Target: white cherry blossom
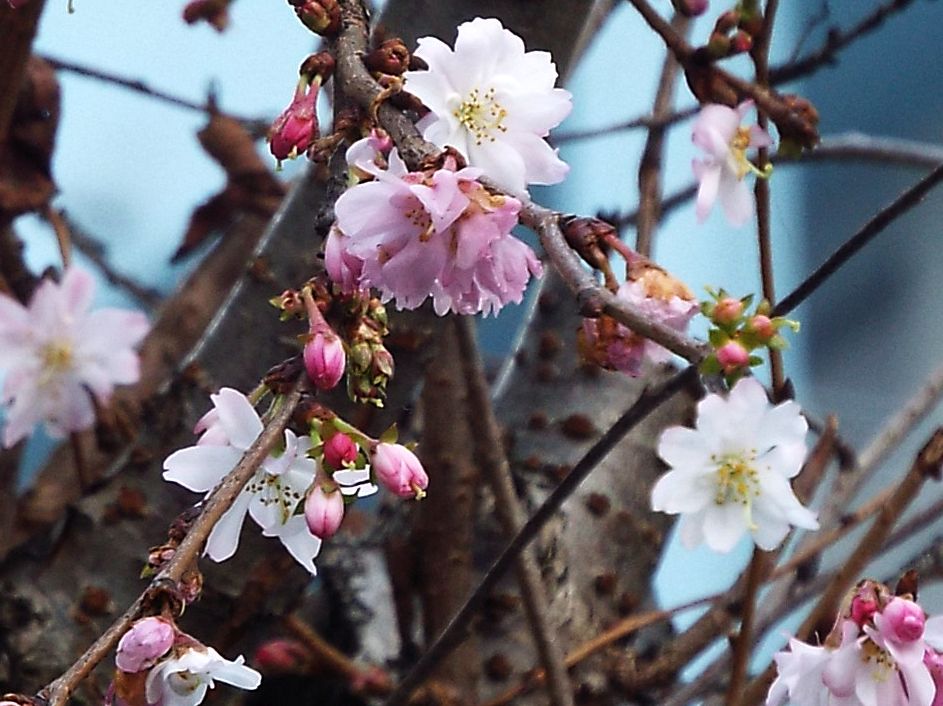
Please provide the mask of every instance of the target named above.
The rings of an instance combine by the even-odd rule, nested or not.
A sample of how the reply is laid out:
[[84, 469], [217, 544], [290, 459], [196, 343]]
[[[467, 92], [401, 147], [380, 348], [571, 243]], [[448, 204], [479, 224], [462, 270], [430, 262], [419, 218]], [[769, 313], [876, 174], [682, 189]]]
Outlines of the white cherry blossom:
[[184, 650], [181, 654], [159, 663], [149, 672], [145, 684], [145, 694], [148, 704], [163, 706], [195, 706], [204, 700], [208, 688], [214, 688], [216, 680], [242, 689], [255, 690], [261, 682], [261, 675], [255, 670], [245, 665], [242, 655], [233, 661], [227, 660], [212, 648], [200, 646]]
[[[207, 541], [205, 552], [215, 561], [224, 561], [235, 553], [244, 519], [247, 511], [263, 530], [265, 536], [278, 537], [289, 553], [311, 573], [317, 573], [313, 560], [318, 553], [322, 542], [308, 531], [304, 516], [295, 512], [316, 475], [317, 464], [305, 455], [311, 444], [307, 437], [299, 438], [291, 430], [286, 430], [284, 451], [269, 456], [213, 529]], [[163, 477], [196, 492], [210, 493], [233, 468], [262, 431], [263, 425], [256, 411], [245, 395], [231, 388], [224, 388], [210, 398], [215, 408], [198, 422], [195, 432], [203, 434], [197, 445], [178, 450], [165, 460]]]
[[404, 75], [406, 88], [432, 111], [419, 122], [424, 138], [440, 147], [451, 146], [465, 156], [471, 166], [480, 168], [499, 185], [514, 192], [523, 192], [529, 183], [552, 184], [563, 180], [569, 168], [543, 138], [568, 115], [572, 107], [570, 92], [554, 87], [558, 73], [549, 52], [525, 51], [523, 40], [493, 18], [477, 18], [459, 26], [454, 49], [435, 37], [420, 37], [415, 55], [428, 64], [428, 71], [409, 71]]
[[714, 394], [707, 395], [698, 405], [696, 428], [672, 427], [662, 433], [657, 452], [672, 468], [657, 481], [652, 492], [652, 509], [681, 515], [681, 540], [691, 548], [703, 542], [716, 551], [728, 553], [745, 533], [749, 533], [758, 547], [769, 551], [781, 543], [792, 526], [817, 530], [815, 515], [799, 503], [789, 482], [801, 469], [806, 453], [805, 438], [808, 426], [797, 404], [790, 401], [774, 406], [769, 403], [764, 389], [755, 379], [745, 378], [737, 383], [727, 398]]
[[44, 422], [47, 431], [54, 437], [89, 428], [95, 423], [94, 400], [103, 405], [108, 403], [115, 386], [137, 382], [140, 376], [138, 355], [133, 349], [143, 339], [149, 328], [148, 320], [142, 312], [113, 308], [89, 311], [95, 285], [94, 277], [79, 268], [69, 267], [59, 283], [47, 279], [39, 283], [27, 307], [0, 293], [0, 366], [6, 373], [0, 404], [8, 407], [2, 445], [9, 447], [28, 435], [38, 423]]

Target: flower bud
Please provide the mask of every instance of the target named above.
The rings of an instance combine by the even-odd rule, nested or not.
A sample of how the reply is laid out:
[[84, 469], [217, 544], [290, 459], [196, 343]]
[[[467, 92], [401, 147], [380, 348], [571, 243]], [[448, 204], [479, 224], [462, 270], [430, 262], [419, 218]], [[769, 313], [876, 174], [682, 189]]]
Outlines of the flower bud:
[[735, 341], [730, 341], [717, 349], [716, 354], [719, 363], [724, 372], [728, 374], [745, 367], [749, 366], [749, 353], [741, 344]]
[[736, 10], [728, 10], [720, 15], [716, 21], [714, 31], [719, 33], [726, 34], [738, 26], [740, 19], [740, 13]]
[[139, 672], [152, 667], [173, 645], [176, 633], [174, 626], [169, 622], [159, 617], [147, 617], [136, 622], [128, 632], [124, 634], [118, 644], [115, 662], [120, 671], [132, 673]]
[[373, 350], [373, 369], [375, 374], [387, 377], [392, 377], [394, 370], [394, 360], [392, 354], [381, 344], [377, 344]]
[[340, 30], [341, 24], [340, 6], [336, 0], [289, 0], [294, 7], [297, 15], [304, 25], [314, 33], [324, 36], [330, 36], [336, 34]]
[[319, 136], [319, 129], [316, 112], [316, 102], [321, 79], [317, 78], [309, 84], [304, 77], [299, 83], [291, 103], [273, 123], [268, 134], [271, 153], [279, 160], [292, 159], [309, 147]]
[[283, 638], [270, 640], [259, 646], [255, 651], [253, 661], [264, 674], [288, 674], [301, 672], [309, 660], [309, 653], [305, 646], [298, 641]]
[[744, 309], [743, 303], [738, 299], [730, 297], [725, 297], [718, 302], [714, 308], [711, 317], [712, 321], [719, 325], [730, 325], [736, 323], [742, 314]]
[[354, 462], [358, 456], [359, 448], [355, 442], [347, 434], [341, 433], [337, 433], [325, 442], [323, 450], [324, 456], [324, 460], [335, 470], [343, 468], [347, 464]]
[[310, 83], [316, 77], [320, 78], [322, 83], [326, 81], [333, 73], [335, 65], [335, 59], [328, 51], [322, 51], [308, 56], [302, 63], [300, 67], [299, 74], [306, 77]]
[[405, 72], [409, 67], [410, 54], [402, 40], [398, 38], [394, 38], [385, 41], [378, 47], [366, 55], [363, 60], [367, 68], [372, 72], [398, 76]]
[[730, 50], [732, 54], [742, 53], [750, 51], [753, 45], [753, 36], [742, 30], [740, 30], [731, 38]]
[[326, 539], [332, 536], [338, 531], [344, 516], [344, 503], [342, 495], [338, 489], [326, 493], [319, 483], [315, 483], [307, 495], [304, 506], [305, 519], [310, 533], [321, 539]]
[[674, 6], [677, 12], [687, 17], [694, 17], [703, 14], [708, 8], [709, 4], [709, 0], [672, 0]]
[[319, 389], [326, 390], [334, 388], [345, 374], [346, 358], [342, 341], [332, 330], [314, 332], [311, 338], [305, 346], [303, 356], [306, 370], [310, 379]]
[[193, 24], [201, 20], [205, 21], [221, 33], [229, 24], [228, 7], [230, 0], [193, 0], [184, 7], [183, 18], [187, 24]]
[[419, 499], [425, 495], [425, 490], [428, 485], [428, 477], [416, 455], [404, 446], [397, 444], [379, 443], [372, 449], [371, 458], [371, 464], [377, 480], [400, 497], [414, 497]]
[[923, 636], [926, 619], [924, 611], [916, 602], [900, 597], [894, 597], [885, 606], [882, 612], [875, 616], [875, 623], [884, 639], [897, 643], [909, 643], [918, 640]]
[[866, 593], [858, 592], [852, 599], [850, 609], [850, 617], [859, 627], [863, 627], [867, 623], [871, 621], [878, 608], [878, 603], [875, 595]]
[[769, 341], [776, 333], [775, 327], [769, 317], [761, 314], [758, 314], [750, 318], [747, 324], [747, 329], [755, 334], [758, 340], [764, 343]]

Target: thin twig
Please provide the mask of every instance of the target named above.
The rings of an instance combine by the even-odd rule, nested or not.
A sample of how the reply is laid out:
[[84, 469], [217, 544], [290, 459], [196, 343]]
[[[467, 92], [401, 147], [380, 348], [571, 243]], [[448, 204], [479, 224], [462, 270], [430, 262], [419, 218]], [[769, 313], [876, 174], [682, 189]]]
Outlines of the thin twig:
[[558, 134], [551, 136], [548, 140], [555, 145], [559, 145], [570, 142], [606, 136], [617, 132], [643, 128], [648, 129], [659, 128], [663, 129], [674, 125], [696, 114], [701, 106], [694, 105], [659, 117], [648, 114], [606, 126], [582, 130], [562, 131]]
[[[205, 102], [197, 102], [154, 88], [141, 79], [131, 79], [117, 74], [48, 55], [39, 56], [55, 69], [100, 81], [136, 92], [151, 98], [179, 107], [208, 114], [220, 113], [212, 97]], [[265, 136], [272, 122], [264, 118], [254, 118], [235, 116], [227, 113], [226, 115], [242, 124], [250, 133], [257, 137]]]
[[[637, 222], [636, 251], [646, 257], [651, 257], [654, 230], [660, 218], [662, 193], [661, 172], [666, 131], [666, 126], [655, 126], [649, 128], [647, 140], [641, 157], [638, 174], [639, 196], [639, 205]], [[662, 68], [651, 114], [655, 120], [662, 120], [670, 113], [680, 65], [672, 53], [667, 52]], [[672, 26], [678, 34], [685, 36], [690, 26], [690, 19], [677, 11], [672, 20]]]
[[833, 27], [828, 31], [826, 40], [820, 48], [801, 59], [789, 62], [770, 71], [770, 80], [774, 85], [809, 75], [826, 65], [834, 64], [839, 51], [858, 39], [881, 26], [888, 17], [902, 11], [913, 4], [914, 0], [889, 0], [885, 4], [878, 6], [874, 11], [848, 30]]
[[108, 654], [121, 637], [144, 612], [145, 607], [151, 598], [178, 582], [195, 561], [212, 529], [237, 498], [243, 487], [252, 477], [268, 456], [270, 451], [281, 439], [283, 430], [300, 399], [301, 382], [282, 401], [280, 406], [259, 435], [234, 468], [222, 480], [206, 501], [200, 514], [176, 549], [173, 557], [121, 617], [116, 620], [79, 658], [69, 669], [39, 692], [38, 697], [47, 701], [49, 706], [65, 706], [76, 687]]
[[772, 315], [782, 316], [792, 311], [822, 285], [868, 243], [894, 221], [921, 202], [926, 195], [930, 191], [943, 180], [943, 165], [940, 165], [869, 220], [863, 227], [840, 246], [827, 260], [775, 306]]
[[[474, 320], [470, 317], [465, 316], [452, 319], [457, 331], [457, 336], [468, 393], [469, 417], [475, 437], [476, 456], [495, 496], [496, 515], [508, 540], [512, 538], [521, 530], [525, 515], [517, 498], [506, 453], [503, 448], [502, 437], [490, 398], [490, 392], [476, 339]], [[547, 679], [547, 689], [550, 702], [554, 706], [574, 706], [573, 691], [566, 669], [563, 654], [554, 639], [548, 617], [549, 610], [545, 589], [534, 553], [530, 548], [525, 548], [516, 559], [516, 569], [526, 615]]]

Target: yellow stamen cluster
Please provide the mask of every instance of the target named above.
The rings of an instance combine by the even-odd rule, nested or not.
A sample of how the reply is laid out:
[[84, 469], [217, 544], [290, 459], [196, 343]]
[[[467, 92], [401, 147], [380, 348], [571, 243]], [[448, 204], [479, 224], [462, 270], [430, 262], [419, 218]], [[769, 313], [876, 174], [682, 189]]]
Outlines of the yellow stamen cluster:
[[861, 646], [861, 660], [872, 665], [869, 673], [873, 680], [879, 682], [885, 682], [895, 672], [895, 663], [892, 657], [883, 649], [870, 639], [867, 639]]
[[742, 455], [731, 454], [720, 457], [712, 455], [711, 460], [717, 464], [716, 479], [715, 503], [719, 505], [731, 502], [739, 503], [749, 508], [752, 502], [752, 498], [759, 495], [759, 484], [757, 471], [753, 464], [756, 457], [756, 451], [751, 451], [748, 459]]
[[761, 170], [746, 158], [746, 151], [749, 147], [750, 141], [750, 128], [740, 126], [737, 130], [730, 144], [730, 150], [736, 165], [736, 171], [737, 177], [740, 181], [750, 172], [754, 173], [758, 178], [768, 178], [772, 171], [772, 164], [767, 164], [765, 170]]
[[494, 131], [506, 132], [507, 128], [503, 123], [507, 115], [507, 111], [496, 99], [495, 88], [490, 88], [483, 94], [476, 88], [469, 93], [458, 107], [453, 110], [453, 116], [471, 133], [475, 140], [475, 144], [480, 146], [485, 140], [495, 142]]

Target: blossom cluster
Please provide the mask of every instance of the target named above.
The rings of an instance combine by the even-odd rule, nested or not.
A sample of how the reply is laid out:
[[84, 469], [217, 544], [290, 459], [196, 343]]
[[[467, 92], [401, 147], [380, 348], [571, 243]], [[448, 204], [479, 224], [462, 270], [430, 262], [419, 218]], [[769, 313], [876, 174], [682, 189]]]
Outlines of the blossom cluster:
[[0, 294], [0, 369], [7, 371], [0, 402], [7, 410], [2, 442], [8, 448], [25, 437], [42, 421], [50, 436], [57, 437], [89, 428], [96, 422], [95, 405], [107, 405], [116, 385], [136, 383], [140, 377], [139, 358], [134, 349], [150, 329], [146, 318], [141, 312], [107, 307], [89, 312], [96, 284], [91, 274], [74, 266], [65, 270], [60, 283], [46, 278], [38, 285], [26, 307], [7, 295]]
[[246, 665], [242, 656], [232, 661], [225, 659], [218, 652], [179, 630], [172, 622], [164, 618], [154, 616], [137, 620], [119, 642], [115, 659], [117, 671], [105, 706], [127, 706], [144, 703], [150, 706], [195, 706], [203, 701], [207, 692], [217, 681], [244, 689], [256, 689], [261, 682], [261, 674]]
[[775, 654], [778, 675], [767, 696], [766, 706], [779, 706], [787, 701], [797, 706], [939, 706], [943, 699], [943, 616], [929, 618], [910, 595], [894, 596], [883, 585], [865, 579], [854, 590], [847, 607], [823, 645], [810, 645], [794, 638], [789, 639], [789, 649]]
[[482, 171], [469, 167], [459, 168], [455, 158], [446, 156], [441, 167], [411, 173], [394, 148], [384, 157], [376, 137], [368, 137], [352, 145], [347, 154], [348, 163], [357, 173], [374, 177], [349, 188], [335, 203], [336, 224], [326, 243], [326, 268], [333, 281], [347, 290], [376, 288], [384, 301], [394, 300], [399, 308], [414, 309], [431, 296], [437, 314], [451, 312], [463, 314], [496, 312], [508, 302], [520, 302], [530, 276], [542, 273], [541, 265], [530, 247], [512, 235], [522, 203], [515, 198], [490, 192], [477, 180]]

